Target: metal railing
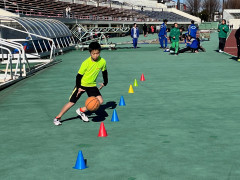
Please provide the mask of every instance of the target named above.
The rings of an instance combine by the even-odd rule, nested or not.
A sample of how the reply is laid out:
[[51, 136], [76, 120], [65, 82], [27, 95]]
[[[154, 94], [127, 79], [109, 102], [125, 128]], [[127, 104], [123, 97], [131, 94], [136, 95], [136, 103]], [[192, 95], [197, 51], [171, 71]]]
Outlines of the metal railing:
[[93, 27], [85, 28], [80, 24], [75, 24], [71, 30], [71, 31], [74, 36], [79, 42], [79, 43], [86, 44], [87, 44], [93, 41], [99, 41], [99, 43], [102, 43], [103, 39], [106, 46], [108, 43], [108, 38], [106, 34], [113, 33], [125, 33], [129, 31], [131, 29], [128, 27]]
[[[0, 53], [2, 61], [0, 61], [0, 64], [5, 64], [6, 66], [4, 72], [5, 70], [4, 76], [2, 73], [0, 76], [1, 77], [0, 81], [6, 82], [10, 80], [15, 80], [22, 77], [26, 77], [29, 73], [30, 74], [36, 70], [35, 67], [31, 68], [30, 65], [27, 55], [35, 57], [35, 59], [31, 60], [31, 62], [36, 63], [44, 63], [40, 66], [47, 64], [55, 59], [55, 54], [56, 48], [54, 40], [43, 36], [21, 30], [1, 24], [0, 23], [0, 27], [5, 28], [19, 32], [27, 34], [28, 37], [32, 37], [28, 40], [26, 39], [22, 41], [32, 41], [36, 54], [30, 54], [25, 52], [24, 45], [20, 43], [19, 43], [17, 39], [13, 40], [9, 40], [1, 38], [0, 39], [0, 45], [1, 53]], [[34, 36], [43, 40], [47, 40], [49, 47], [50, 45], [50, 49], [46, 49], [46, 45], [44, 42], [43, 45], [45, 46], [46, 52], [50, 52], [49, 57], [51, 59], [39, 59], [40, 57], [38, 54], [37, 50], [32, 39]], [[70, 39], [63, 39], [64, 43], [70, 43]], [[36, 41], [39, 42], [39, 40]]]
[[8, 69], [8, 68], [10, 64], [10, 79], [13, 79], [13, 73], [12, 68], [13, 70], [12, 63], [12, 54], [10, 50], [10, 49], [0, 45], [0, 49], [2, 49], [8, 51], [8, 60], [7, 61], [8, 63], [6, 67], [5, 74], [3, 78], [3, 81], [6, 81]]
[[[49, 38], [43, 36], [28, 32], [21, 30], [11, 27], [1, 24], [0, 23], [0, 27], [2, 27], [13, 30], [24, 33], [28, 35], [37, 37], [51, 42], [50, 44], [49, 42], [49, 44], [51, 48], [50, 55], [50, 59], [53, 59], [55, 57], [55, 53], [56, 47], [55, 43], [53, 39]], [[36, 54], [37, 53], [38, 53], [36, 49], [35, 47]]]
[[[15, 42], [12, 42], [2, 38], [0, 38], [0, 49], [4, 49], [4, 50], [8, 51], [8, 54], [3, 54], [2, 52], [2, 57], [3, 57], [7, 56], [7, 60], [5, 64], [6, 64], [5, 74], [3, 78], [5, 80], [3, 81], [10, 80], [6, 77], [8, 77], [8, 71], [10, 67], [10, 79], [13, 79], [13, 76], [19, 76], [19, 77], [26, 76], [27, 73], [26, 68], [26, 63], [28, 66], [30, 70], [30, 68], [29, 64], [27, 61], [23, 45], [19, 43]], [[12, 52], [11, 49], [17, 49], [19, 54], [18, 55], [16, 58], [15, 62], [13, 62], [14, 57]], [[13, 64], [16, 64], [15, 70], [15, 74], [13, 75]], [[2, 62], [1, 62], [2, 64], [4, 63]], [[19, 70], [19, 75], [18, 73]]]

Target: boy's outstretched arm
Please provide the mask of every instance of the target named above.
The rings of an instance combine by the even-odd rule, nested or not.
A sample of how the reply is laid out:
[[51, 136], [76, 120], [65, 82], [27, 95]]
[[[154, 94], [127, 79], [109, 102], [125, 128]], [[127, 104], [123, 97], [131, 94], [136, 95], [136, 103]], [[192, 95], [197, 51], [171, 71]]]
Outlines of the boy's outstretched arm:
[[103, 71], [102, 70], [103, 81], [105, 82], [101, 83], [100, 84], [100, 88], [98, 89], [101, 89], [108, 84], [108, 74], [107, 70]]
[[78, 91], [77, 96], [83, 91], [86, 91], [81, 88], [81, 80], [83, 76], [84, 75], [82, 75], [78, 73], [76, 77], [76, 87]]

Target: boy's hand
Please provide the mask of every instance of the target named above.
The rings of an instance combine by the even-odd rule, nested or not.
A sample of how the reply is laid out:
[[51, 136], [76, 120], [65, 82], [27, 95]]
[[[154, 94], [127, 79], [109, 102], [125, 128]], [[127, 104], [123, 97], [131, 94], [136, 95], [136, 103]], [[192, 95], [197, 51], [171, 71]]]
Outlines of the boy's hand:
[[99, 88], [100, 91], [104, 86], [104, 84], [103, 83], [99, 83], [100, 87]]
[[79, 87], [78, 92], [76, 96], [77, 97], [80, 93], [85, 91], [85, 90], [80, 88]]

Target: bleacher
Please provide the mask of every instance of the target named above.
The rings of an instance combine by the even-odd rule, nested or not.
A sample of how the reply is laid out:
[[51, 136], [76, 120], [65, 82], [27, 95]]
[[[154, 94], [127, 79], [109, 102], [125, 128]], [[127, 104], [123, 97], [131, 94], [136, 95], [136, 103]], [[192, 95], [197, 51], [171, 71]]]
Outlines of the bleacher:
[[[151, 18], [152, 19], [159, 21], [161, 21], [164, 19], [168, 19], [170, 23], [171, 22], [189, 22], [192, 20], [190, 16], [185, 17], [181, 15], [176, 12], [172, 12], [168, 11], [167, 7], [163, 4], [159, 3], [156, 2], [158, 1], [144, 0], [115, 0], [110, 2], [118, 5], [122, 5], [123, 9], [125, 4], [130, 7], [135, 7], [134, 10], [135, 11], [139, 14], [141, 14]], [[92, 1], [99, 2], [103, 2], [107, 3], [110, 1], [102, 0], [94, 0]], [[142, 6], [144, 10], [140, 10], [141, 8]]]
[[143, 14], [139, 14], [138, 12], [125, 9], [119, 9], [107, 7], [98, 7], [91, 5], [80, 4], [64, 2], [60, 1], [48, 0], [9, 0], [4, 3], [4, 0], [0, 0], [0, 8], [5, 9], [10, 12], [17, 13], [23, 16], [34, 16], [57, 17], [65, 17], [65, 10], [67, 6], [71, 6], [71, 18], [91, 20], [101, 20], [132, 21], [153, 21]]
[[136, 6], [140, 6], [151, 7], [157, 8], [155, 7], [160, 6], [163, 5], [156, 2], [158, 1], [146, 0], [116, 0], [119, 1], [121, 3], [125, 3]]
[[169, 22], [189, 22], [192, 20], [188, 18], [187, 18], [172, 12], [162, 11], [139, 11], [141, 10], [137, 11], [137, 12], [145, 15], [151, 18], [158, 19], [156, 20], [162, 21], [164, 19], [168, 19]]
[[123, 4], [118, 1], [115, 1], [113, 0], [112, 2], [113, 4], [121, 6]]

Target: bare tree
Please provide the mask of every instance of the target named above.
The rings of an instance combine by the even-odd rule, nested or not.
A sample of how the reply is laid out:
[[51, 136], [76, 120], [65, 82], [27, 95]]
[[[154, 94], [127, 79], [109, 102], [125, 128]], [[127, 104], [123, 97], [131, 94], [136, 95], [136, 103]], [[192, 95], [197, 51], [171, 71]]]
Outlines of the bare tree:
[[240, 9], [240, 1], [238, 0], [225, 0], [224, 3], [223, 7], [224, 5], [224, 9]]
[[217, 0], [203, 0], [202, 7], [203, 10], [206, 10], [209, 15], [208, 21], [212, 21], [214, 17], [214, 13], [219, 11], [221, 6], [219, 1]]
[[200, 8], [201, 4], [201, 1], [203, 0], [186, 0], [186, 3], [189, 10], [191, 14], [196, 15], [198, 15], [198, 12]]

